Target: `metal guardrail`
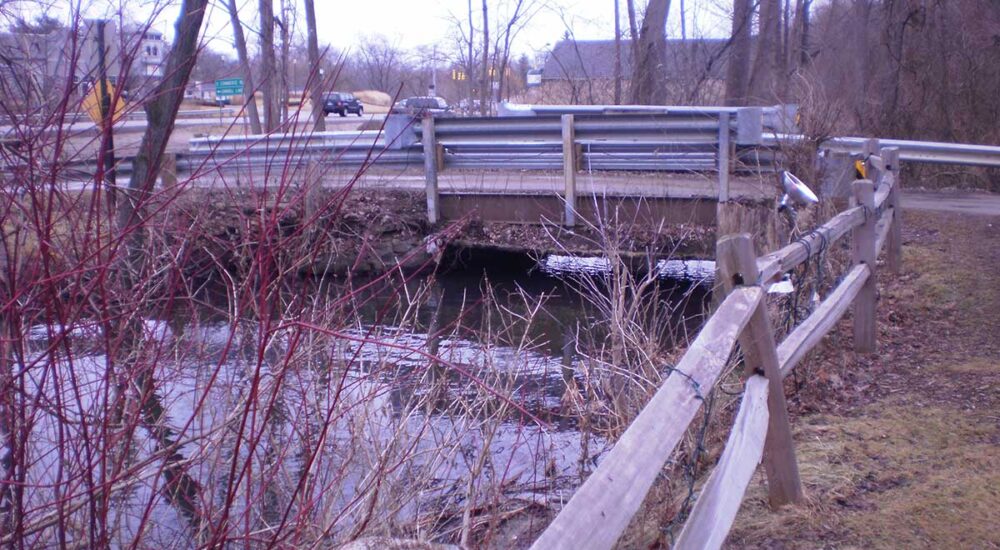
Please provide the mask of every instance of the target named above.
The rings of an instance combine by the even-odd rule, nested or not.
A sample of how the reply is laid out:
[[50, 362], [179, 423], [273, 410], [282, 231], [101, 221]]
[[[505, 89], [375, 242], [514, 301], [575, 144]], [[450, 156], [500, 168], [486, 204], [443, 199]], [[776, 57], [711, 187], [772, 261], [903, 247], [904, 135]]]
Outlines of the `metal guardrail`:
[[[612, 115], [595, 113], [574, 117], [574, 142], [579, 149], [578, 162], [583, 170], [718, 171], [721, 133], [727, 133], [735, 158], [744, 160], [736, 166], [758, 165], [757, 155], [740, 155], [745, 148], [756, 146], [761, 134], [761, 109], [683, 109], [673, 112], [634, 112]], [[191, 152], [181, 156], [193, 159], [220, 152], [226, 159], [216, 163], [221, 167], [254, 166], [277, 154], [302, 155], [337, 163], [356, 164], [375, 158], [375, 164], [421, 164], [422, 120], [393, 114], [386, 122], [386, 131], [304, 133], [293, 137], [285, 135], [215, 136], [196, 138], [190, 141]], [[563, 166], [563, 141], [561, 115], [546, 115], [527, 117], [435, 118], [435, 142], [442, 168], [544, 170], [560, 170]], [[177, 168], [183, 169], [190, 163], [182, 162]], [[764, 155], [765, 164], [772, 157]]]
[[[898, 148], [900, 160], [910, 162], [989, 167], [1000, 168], [1000, 146], [890, 139], [878, 139], [880, 146]], [[863, 153], [864, 143], [871, 138], [853, 137], [840, 137], [824, 140], [819, 146], [821, 150], [859, 155]], [[764, 135], [763, 145], [770, 147], [778, 147], [785, 143], [794, 143], [804, 140], [805, 136], [794, 134], [769, 133]]]

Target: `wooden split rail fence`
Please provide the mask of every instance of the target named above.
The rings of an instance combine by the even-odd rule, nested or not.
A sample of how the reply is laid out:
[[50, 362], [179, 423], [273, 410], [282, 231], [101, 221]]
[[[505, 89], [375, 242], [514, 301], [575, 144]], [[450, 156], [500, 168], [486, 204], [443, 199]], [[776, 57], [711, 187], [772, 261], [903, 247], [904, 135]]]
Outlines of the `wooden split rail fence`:
[[[866, 174], [870, 179], [855, 181], [853, 205], [797, 241], [773, 253], [757, 258], [749, 234], [729, 235], [718, 241], [717, 256], [722, 291], [727, 294], [666, 380], [600, 464], [533, 545], [533, 549], [610, 549], [622, 534], [723, 371], [737, 341], [742, 349], [746, 376], [744, 394], [720, 460], [705, 483], [675, 543], [675, 549], [719, 549], [728, 534], [757, 465], [764, 462], [771, 507], [801, 501], [802, 491], [782, 384], [783, 378], [814, 348], [853, 304], [854, 349], [861, 354], [876, 351], [876, 258], [886, 242], [888, 271], [898, 272], [901, 255], [898, 149], [879, 149], [874, 139], [867, 147]], [[853, 232], [852, 264], [836, 288], [780, 344], [776, 344], [766, 305], [767, 287], [787, 272], [813, 257], [849, 232]]]

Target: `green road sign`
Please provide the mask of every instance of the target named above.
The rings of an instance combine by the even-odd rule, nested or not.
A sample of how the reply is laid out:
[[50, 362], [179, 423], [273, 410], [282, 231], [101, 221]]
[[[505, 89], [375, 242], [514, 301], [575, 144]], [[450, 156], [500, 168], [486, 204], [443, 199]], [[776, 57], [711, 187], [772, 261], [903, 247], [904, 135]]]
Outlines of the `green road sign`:
[[215, 92], [217, 97], [231, 96], [236, 95], [242, 95], [244, 90], [243, 87], [243, 78], [231, 78], [229, 79], [221, 79], [215, 81]]

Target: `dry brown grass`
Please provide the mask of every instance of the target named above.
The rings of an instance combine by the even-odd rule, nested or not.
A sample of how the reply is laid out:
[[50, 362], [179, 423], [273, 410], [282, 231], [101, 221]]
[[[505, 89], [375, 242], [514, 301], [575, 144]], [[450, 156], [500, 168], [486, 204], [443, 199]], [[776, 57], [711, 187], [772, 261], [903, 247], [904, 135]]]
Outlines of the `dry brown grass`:
[[[989, 219], [907, 213], [903, 273], [898, 277], [881, 274], [880, 354], [870, 360], [850, 361], [848, 366], [834, 366], [835, 358], [851, 356], [843, 349], [832, 349], [812, 368], [834, 372], [864, 369], [874, 378], [872, 386], [864, 390], [849, 387], [817, 406], [821, 413], [797, 417], [793, 423], [806, 503], [773, 512], [766, 505], [766, 483], [761, 473], [748, 492], [727, 546], [737, 548], [1000, 548], [1000, 425], [996, 396], [1000, 387], [1000, 363], [990, 331], [995, 329], [1000, 292], [994, 271], [982, 268], [1000, 253]], [[844, 403], [866, 403], [845, 408]]]
[[766, 489], [762, 478], [749, 491], [729, 542], [735, 547], [758, 547], [781, 542], [782, 547], [813, 548], [820, 546], [871, 548], [955, 547], [996, 547], [1000, 542], [994, 527], [1000, 523], [1000, 453], [996, 452], [999, 433], [995, 421], [983, 415], [975, 416], [953, 409], [890, 401], [869, 406], [853, 418], [818, 415], [798, 424], [795, 431], [802, 477], [807, 490], [807, 503], [773, 513], [767, 508]]

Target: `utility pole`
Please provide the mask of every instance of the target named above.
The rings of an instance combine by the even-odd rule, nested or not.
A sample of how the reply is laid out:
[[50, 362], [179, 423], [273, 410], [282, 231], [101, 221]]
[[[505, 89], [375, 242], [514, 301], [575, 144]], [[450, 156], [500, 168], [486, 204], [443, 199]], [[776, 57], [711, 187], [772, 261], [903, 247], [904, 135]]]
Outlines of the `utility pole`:
[[111, 107], [111, 98], [108, 92], [105, 32], [107, 21], [99, 18], [96, 22], [96, 40], [98, 52], [98, 67], [101, 125], [102, 136], [99, 163], [103, 163], [104, 171], [104, 177], [110, 210], [114, 213], [116, 206], [116, 194], [115, 185], [116, 177], [113, 132], [113, 111]]

